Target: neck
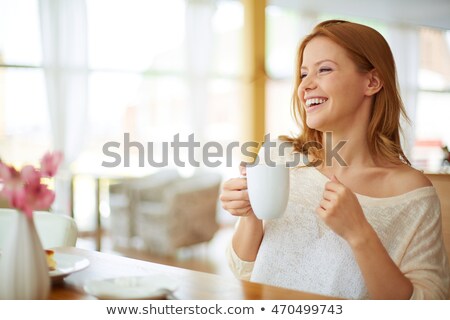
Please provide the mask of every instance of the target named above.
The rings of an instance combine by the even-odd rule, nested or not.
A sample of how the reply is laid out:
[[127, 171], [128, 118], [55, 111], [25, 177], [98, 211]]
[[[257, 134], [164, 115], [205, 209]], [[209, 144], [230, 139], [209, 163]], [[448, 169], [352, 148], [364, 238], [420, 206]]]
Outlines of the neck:
[[328, 169], [334, 173], [340, 172], [346, 168], [369, 167], [373, 167], [377, 165], [377, 161], [374, 155], [371, 154], [367, 138], [367, 133], [370, 116], [372, 99], [368, 96], [353, 114], [343, 118], [338, 125], [334, 126], [328, 133], [324, 132], [322, 138], [322, 144], [325, 150], [323, 167], [328, 167]]
[[323, 134], [322, 143], [325, 151], [324, 154], [324, 161], [322, 166], [328, 167], [334, 171], [339, 171], [344, 167], [372, 167], [376, 165], [375, 159], [371, 155], [366, 135], [358, 133], [344, 134], [346, 133], [340, 133], [333, 131], [335, 132], [327, 132]]

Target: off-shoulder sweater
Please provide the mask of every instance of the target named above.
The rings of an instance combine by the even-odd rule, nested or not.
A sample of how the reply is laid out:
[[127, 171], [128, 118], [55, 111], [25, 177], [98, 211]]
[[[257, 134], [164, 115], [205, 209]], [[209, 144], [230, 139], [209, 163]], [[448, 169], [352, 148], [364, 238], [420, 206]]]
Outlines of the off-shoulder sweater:
[[[239, 258], [230, 244], [227, 250], [227, 257], [231, 268], [237, 278], [288, 288], [331, 296], [355, 299], [365, 299], [369, 298], [363, 277], [349, 245], [322, 222], [315, 212], [322, 196], [325, 184], [330, 180], [314, 167], [290, 168], [290, 179], [289, 202], [284, 215], [278, 219], [264, 221], [264, 235], [255, 261], [244, 261]], [[405, 276], [410, 279], [414, 287], [412, 299], [447, 299], [450, 282], [450, 270], [442, 235], [440, 207], [439, 200], [434, 187], [430, 186], [417, 189], [398, 196], [383, 198], [375, 198], [356, 194], [358, 200], [368, 221], [374, 229], [391, 258]], [[275, 160], [280, 163], [280, 157]]]

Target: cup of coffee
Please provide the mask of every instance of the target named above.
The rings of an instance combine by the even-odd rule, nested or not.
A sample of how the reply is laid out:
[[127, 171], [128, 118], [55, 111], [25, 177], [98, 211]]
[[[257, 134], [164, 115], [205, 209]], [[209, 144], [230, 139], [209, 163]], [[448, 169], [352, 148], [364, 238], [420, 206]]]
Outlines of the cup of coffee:
[[287, 205], [289, 196], [289, 168], [284, 164], [279, 164], [270, 166], [266, 164], [260, 164], [253, 166], [247, 166], [246, 170], [247, 180], [247, 185], [250, 203], [255, 214], [259, 219], [264, 220], [279, 218], [283, 215]]

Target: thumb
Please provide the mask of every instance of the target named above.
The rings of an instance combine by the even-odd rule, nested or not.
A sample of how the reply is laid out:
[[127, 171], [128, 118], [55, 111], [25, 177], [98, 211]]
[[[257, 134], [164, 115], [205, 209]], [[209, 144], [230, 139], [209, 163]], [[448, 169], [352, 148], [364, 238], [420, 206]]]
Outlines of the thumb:
[[248, 164], [242, 161], [240, 164], [239, 171], [240, 171], [240, 175], [242, 176], [246, 176], [246, 165]]
[[334, 174], [333, 174], [331, 178], [331, 181], [341, 184], [342, 184], [337, 178]]

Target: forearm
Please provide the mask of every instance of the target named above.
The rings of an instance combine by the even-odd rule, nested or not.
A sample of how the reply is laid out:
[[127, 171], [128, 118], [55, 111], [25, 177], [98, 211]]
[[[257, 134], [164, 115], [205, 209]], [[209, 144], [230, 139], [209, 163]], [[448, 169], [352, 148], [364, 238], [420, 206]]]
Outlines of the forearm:
[[241, 217], [232, 239], [232, 245], [235, 252], [239, 258], [245, 261], [254, 261], [256, 258], [263, 236], [263, 226], [262, 221], [258, 219], [252, 213], [249, 217]]
[[364, 234], [365, 236], [350, 244], [355, 257], [363, 276], [371, 299], [409, 299], [413, 291], [413, 286], [409, 279], [403, 275], [403, 274], [390, 257], [373, 228], [369, 226]]

